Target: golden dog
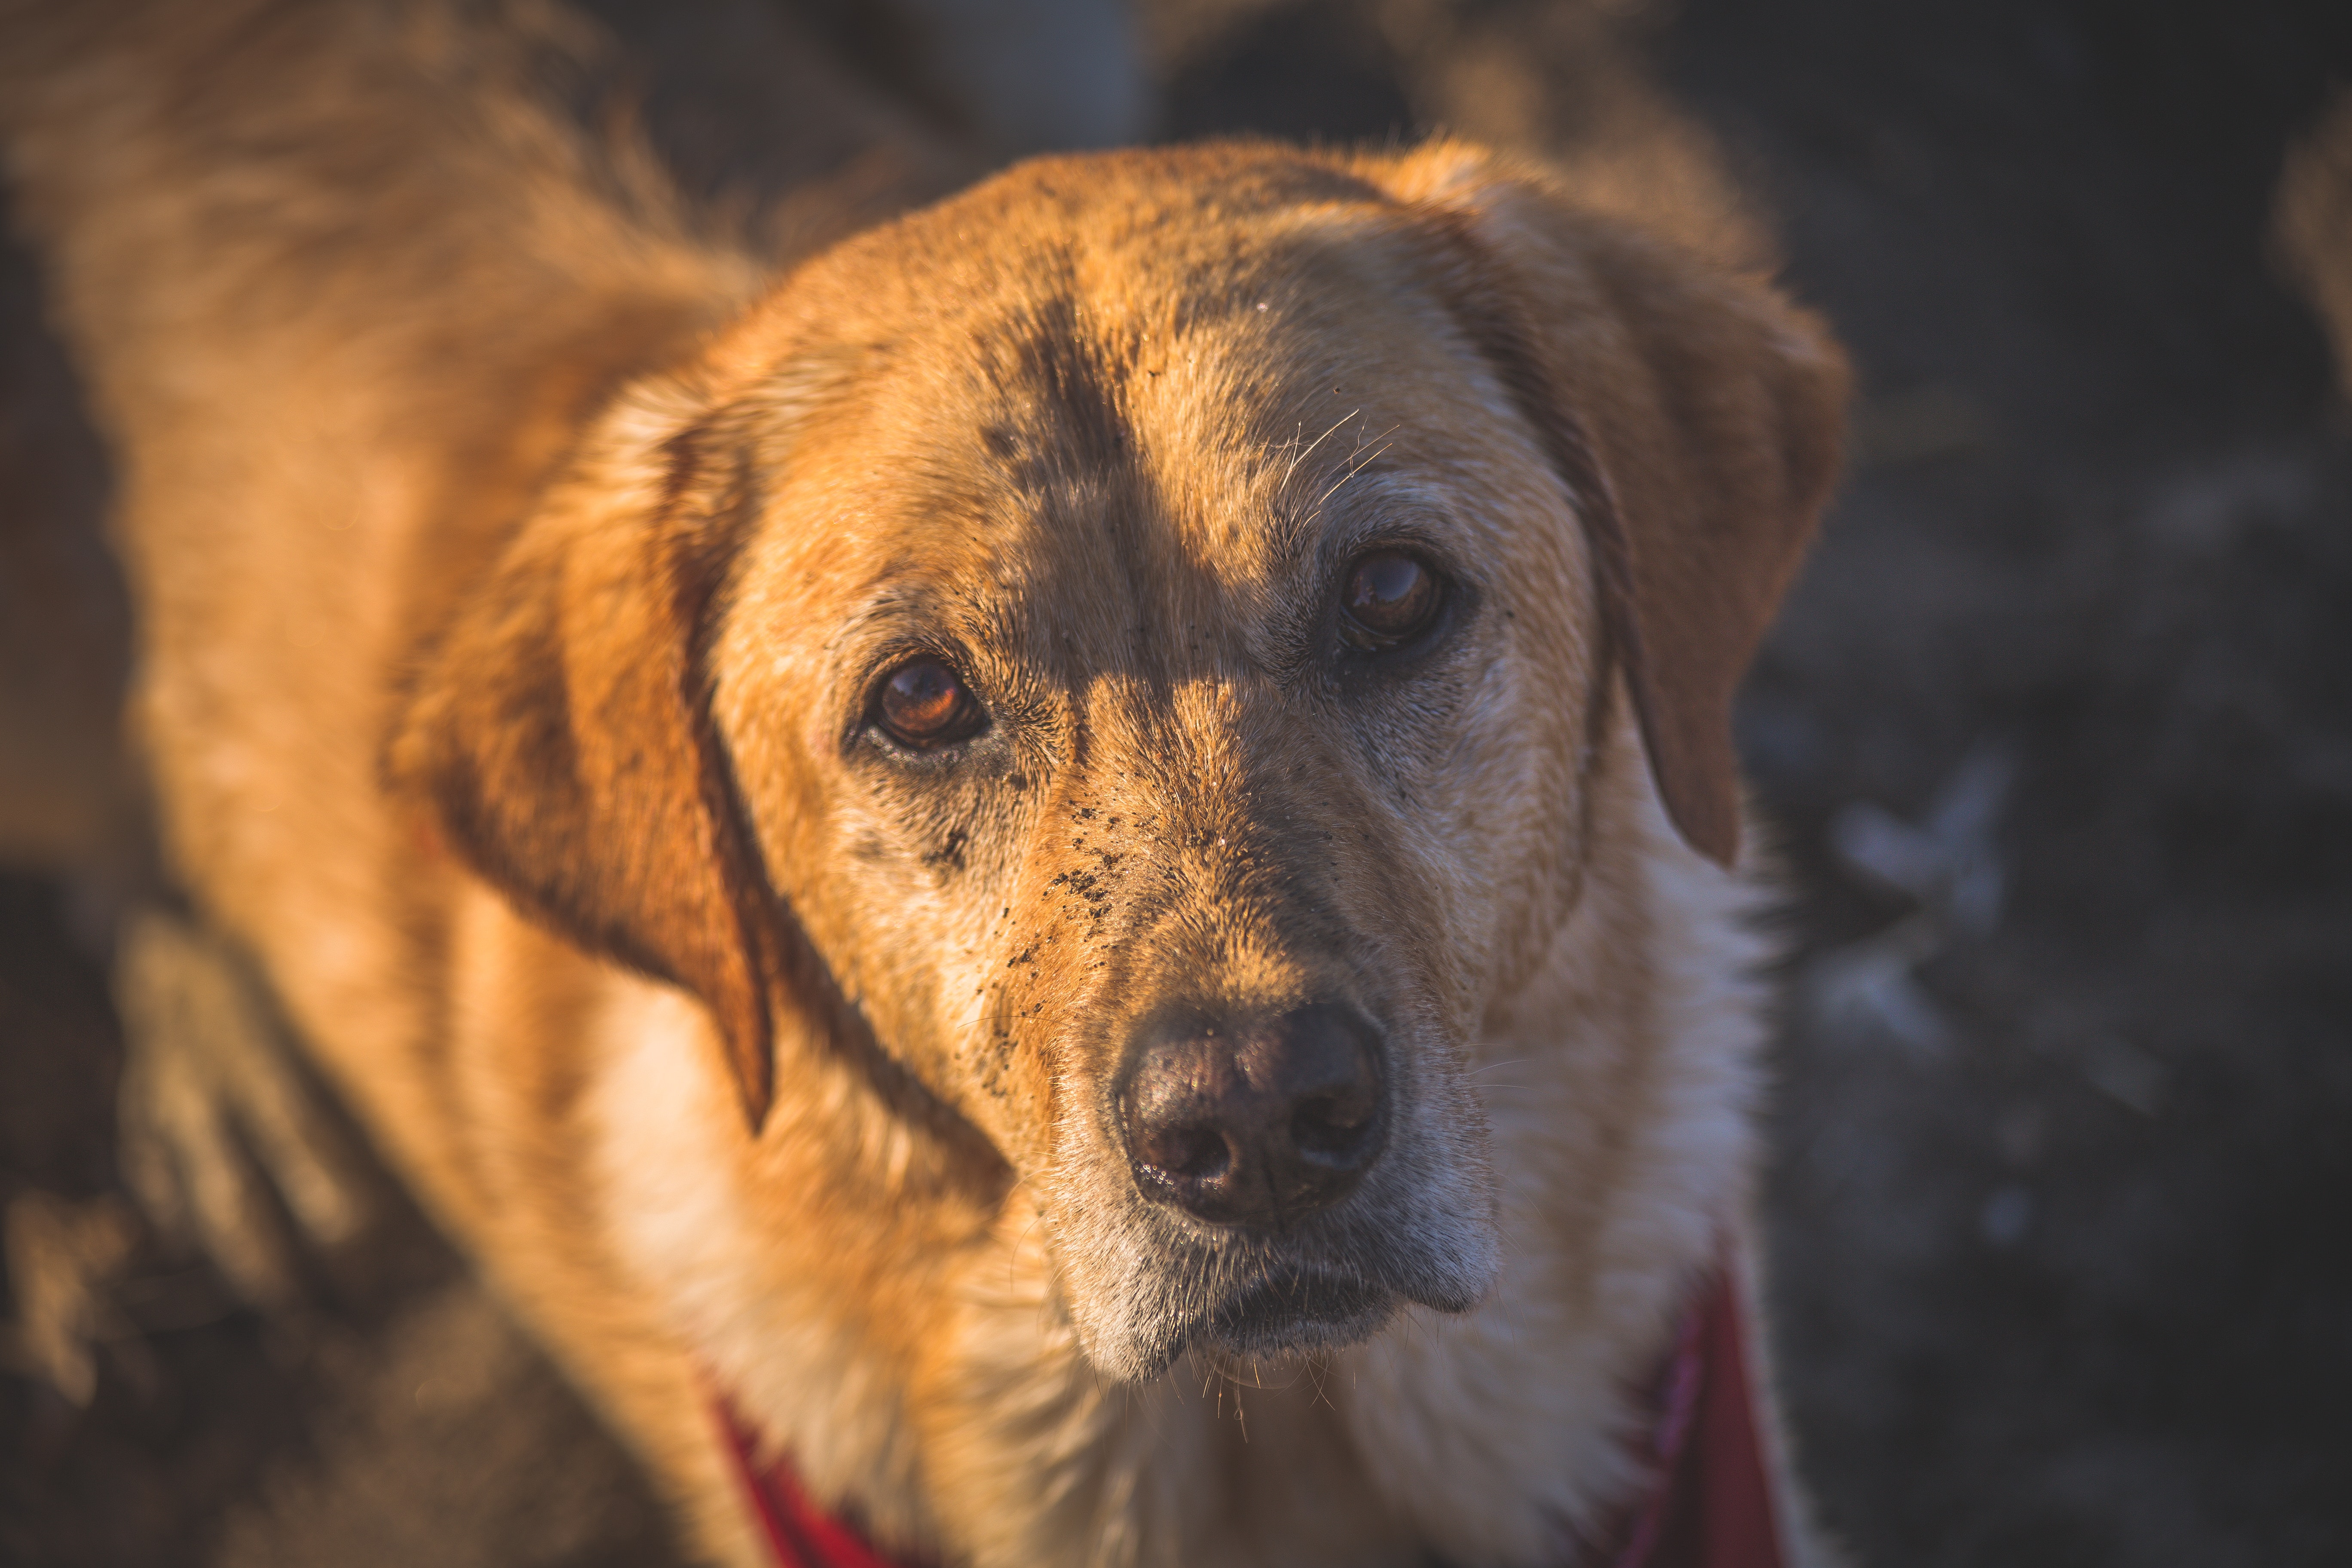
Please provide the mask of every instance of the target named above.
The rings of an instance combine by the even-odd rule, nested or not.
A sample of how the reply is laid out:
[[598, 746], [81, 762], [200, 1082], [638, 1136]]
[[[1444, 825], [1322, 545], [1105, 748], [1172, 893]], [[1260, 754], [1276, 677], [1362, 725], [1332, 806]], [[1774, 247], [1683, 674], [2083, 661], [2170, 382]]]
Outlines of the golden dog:
[[258, 953], [292, 1020], [394, 1162], [663, 1479], [714, 1560], [815, 1552], [774, 1509], [832, 1508], [892, 1552], [976, 1564], [1599, 1562], [1643, 1510], [1654, 1373], [1707, 1278], [1745, 1256], [1758, 1025], [1729, 701], [1832, 482], [1844, 370], [1818, 325], [1768, 289], [1589, 206], [1545, 174], [1454, 142], [1369, 154], [1241, 144], [1033, 162], [920, 211], [956, 173], [916, 132], [812, 63], [777, 89], [805, 126], [773, 150], [766, 195], [698, 207], [668, 185], [622, 121], [566, 107], [596, 39], [560, 9], [238, 3], [12, 13], [2, 70], [12, 171], [123, 477], [117, 525], [143, 626], [136, 710], [172, 865], [202, 908]]

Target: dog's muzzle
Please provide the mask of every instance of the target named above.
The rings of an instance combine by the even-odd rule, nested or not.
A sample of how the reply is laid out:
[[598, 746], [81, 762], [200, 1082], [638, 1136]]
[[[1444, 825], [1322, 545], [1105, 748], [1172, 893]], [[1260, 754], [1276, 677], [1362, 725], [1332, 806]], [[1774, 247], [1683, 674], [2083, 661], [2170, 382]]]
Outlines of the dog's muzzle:
[[1146, 1013], [1124, 1036], [1093, 1126], [1072, 1129], [1073, 1168], [1087, 1173], [1053, 1210], [1072, 1316], [1088, 1356], [1104, 1371], [1130, 1381], [1158, 1377], [1188, 1347], [1258, 1361], [1324, 1352], [1367, 1341], [1408, 1304], [1461, 1313], [1481, 1298], [1495, 1269], [1494, 1198], [1475, 1106], [1433, 1087], [1426, 1066], [1353, 1003], [1327, 997], [1281, 1010], [1171, 1004]]

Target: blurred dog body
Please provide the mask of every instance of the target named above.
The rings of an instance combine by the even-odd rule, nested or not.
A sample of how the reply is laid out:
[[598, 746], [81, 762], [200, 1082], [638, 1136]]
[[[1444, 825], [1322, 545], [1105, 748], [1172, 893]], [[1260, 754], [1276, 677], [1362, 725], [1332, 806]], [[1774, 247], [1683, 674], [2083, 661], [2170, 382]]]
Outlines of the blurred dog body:
[[117, 526], [142, 630], [135, 711], [173, 873], [261, 961], [293, 1024], [402, 1170], [664, 1480], [714, 1558], [761, 1562], [712, 1402], [889, 1546], [971, 1563], [1560, 1563], [1604, 1539], [1643, 1479], [1627, 1441], [1696, 1280], [1745, 1259], [1757, 995], [1727, 702], [1832, 482], [1843, 370], [1815, 325], [1760, 285], [1590, 208], [1539, 172], [1454, 143], [1378, 156], [1246, 146], [1035, 163], [922, 212], [966, 173], [916, 124], [789, 37], [770, 53], [772, 148], [724, 197], [689, 199], [607, 94], [598, 30], [551, 4], [118, 5], [12, 12], [3, 92], [12, 172], [122, 476]]

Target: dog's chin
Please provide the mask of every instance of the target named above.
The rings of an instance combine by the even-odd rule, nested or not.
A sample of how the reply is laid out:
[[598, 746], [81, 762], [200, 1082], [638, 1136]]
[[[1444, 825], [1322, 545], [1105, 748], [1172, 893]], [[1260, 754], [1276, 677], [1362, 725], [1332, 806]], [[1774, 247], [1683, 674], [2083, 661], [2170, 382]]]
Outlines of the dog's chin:
[[1273, 1362], [1325, 1356], [1373, 1338], [1406, 1306], [1454, 1316], [1476, 1310], [1496, 1277], [1501, 1250], [1491, 1180], [1475, 1147], [1449, 1160], [1408, 1159], [1391, 1152], [1371, 1187], [1304, 1222], [1272, 1233], [1192, 1225], [1162, 1205], [1136, 1202], [1072, 1202], [1054, 1206], [1058, 1305], [1083, 1359], [1101, 1376], [1130, 1384], [1155, 1381], [1186, 1353], [1263, 1369]]
[[1185, 1337], [1189, 1345], [1238, 1360], [1263, 1362], [1329, 1352], [1364, 1342], [1386, 1325], [1401, 1303], [1392, 1292], [1353, 1280], [1323, 1274], [1290, 1274], [1273, 1277], [1242, 1291], [1201, 1320]]
[[1328, 1272], [1286, 1271], [1268, 1275], [1235, 1289], [1204, 1310], [1187, 1315], [1171, 1313], [1159, 1320], [1150, 1331], [1125, 1342], [1087, 1343], [1087, 1352], [1100, 1371], [1127, 1381], [1142, 1382], [1157, 1378], [1189, 1350], [1202, 1352], [1217, 1361], [1264, 1367], [1268, 1363], [1326, 1353], [1364, 1342], [1382, 1330], [1404, 1301], [1391, 1289]]

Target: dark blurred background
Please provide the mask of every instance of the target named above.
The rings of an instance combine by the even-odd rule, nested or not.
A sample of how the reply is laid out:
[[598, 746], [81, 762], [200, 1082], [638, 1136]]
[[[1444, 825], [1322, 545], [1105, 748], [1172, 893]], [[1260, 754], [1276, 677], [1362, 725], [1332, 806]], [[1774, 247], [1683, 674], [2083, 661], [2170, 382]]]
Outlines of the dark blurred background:
[[[2322, 129], [2334, 89], [2352, 83], [2352, 5], [1693, 0], [1149, 0], [1135, 15], [1162, 133], [1383, 139], [1444, 125], [1554, 156], [1727, 170], [1781, 245], [1789, 287], [1836, 322], [1862, 370], [1850, 475], [1830, 526], [1748, 689], [1739, 724], [1756, 792], [1780, 830], [1792, 885], [1769, 1200], [1783, 1380], [1821, 1510], [1863, 1564], [2290, 1565], [2352, 1563], [2352, 426], [2311, 298], [2351, 288], [2352, 232], [2319, 210], [2283, 243], [2275, 206], [2289, 146], [2330, 144], [2352, 191], [2352, 118]], [[47, 1564], [666, 1563], [669, 1549], [642, 1484], [499, 1312], [408, 1217], [363, 1289], [324, 1280], [310, 1309], [266, 1318], [237, 1308], [195, 1263], [131, 1271], [74, 1401], [20, 1329], [0, 1383], [0, 1561]], [[110, 1112], [120, 1055], [88, 879], [0, 876], [0, 1199], [53, 1250], [131, 1248]], [[36, 272], [15, 253], [0, 268], [0, 480], [53, 510], [98, 505], [105, 459], [39, 317]], [[70, 607], [121, 628], [102, 556], [17, 551], [0, 586], [0, 656], [37, 662], [44, 620]], [[56, 704], [103, 704], [120, 651], [40, 673]], [[871, 45], [852, 7], [814, 5], [848, 51]], [[55, 803], [60, 821], [120, 806], [88, 789]], [[657, 7], [599, 5], [625, 38]], [[8, 1311], [37, 1320], [16, 1277]]]

